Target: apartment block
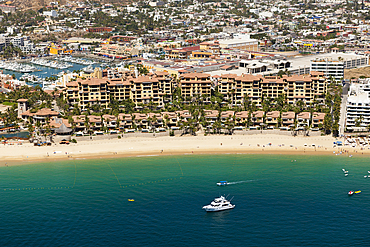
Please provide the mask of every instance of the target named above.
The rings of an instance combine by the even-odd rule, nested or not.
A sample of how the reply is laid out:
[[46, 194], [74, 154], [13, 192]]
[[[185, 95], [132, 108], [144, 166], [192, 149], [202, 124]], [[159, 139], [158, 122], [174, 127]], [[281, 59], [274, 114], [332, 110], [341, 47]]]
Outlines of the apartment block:
[[365, 130], [370, 124], [370, 80], [367, 80], [362, 83], [355, 83], [351, 84], [348, 94], [346, 118], [346, 127], [348, 131], [355, 130]]
[[129, 114], [120, 113], [118, 116], [120, 129], [130, 129], [132, 128], [133, 120], [131, 115]]
[[281, 115], [282, 122], [281, 125], [283, 126], [279, 127], [284, 130], [288, 130], [292, 128], [294, 128], [295, 116], [295, 112], [282, 112]]
[[173, 87], [173, 79], [168, 72], [164, 72], [156, 71], [154, 74], [159, 83], [159, 95], [163, 97], [164, 104], [170, 101], [172, 97], [171, 98]]
[[261, 127], [262, 125], [263, 127], [264, 121], [264, 112], [262, 111], [256, 111], [251, 113], [251, 120], [253, 125], [254, 126], [250, 128], [252, 129], [256, 129]]
[[161, 113], [164, 120], [165, 125], [169, 127], [175, 127], [177, 124], [178, 118], [176, 113], [174, 112], [163, 112]]
[[160, 97], [159, 92], [159, 82], [156, 78], [148, 76], [139, 76], [139, 77], [132, 80], [133, 84], [132, 91], [133, 96], [132, 97], [133, 101], [138, 105], [139, 104], [147, 104], [151, 102], [158, 105], [158, 106], [163, 104], [163, 99]]
[[236, 112], [235, 115], [235, 124], [238, 126], [246, 126], [247, 122], [248, 122], [249, 112], [247, 111], [239, 111], [241, 112]]
[[212, 124], [218, 120], [219, 112], [220, 111], [214, 110], [204, 110], [205, 119], [211, 124], [209, 125], [214, 125]]
[[162, 106], [164, 102], [169, 102], [172, 96], [173, 78], [166, 72], [156, 72], [147, 76], [141, 76], [134, 78], [130, 75], [125, 75], [121, 78], [110, 79], [106, 78], [99, 79], [97, 78], [89, 78], [85, 80], [80, 79], [66, 83], [65, 92], [64, 96], [71, 106], [76, 104], [83, 109], [87, 109], [87, 107], [98, 103], [100, 106], [107, 107], [111, 98], [118, 101], [122, 101], [130, 99], [135, 103], [137, 107], [141, 104], [148, 104], [151, 102], [158, 106]]
[[273, 128], [278, 127], [279, 123], [280, 113], [279, 111], [271, 111], [266, 113], [265, 122], [268, 127], [269, 128]]
[[314, 112], [312, 115], [312, 128], [319, 129], [324, 123], [325, 115], [327, 114], [323, 113]]
[[327, 80], [322, 72], [317, 72], [313, 71], [310, 75], [294, 75], [291, 77], [282, 77], [287, 83], [287, 100], [289, 104], [293, 104], [300, 100], [307, 104], [308, 103], [312, 103], [315, 99], [319, 101], [324, 101], [324, 95], [326, 94], [328, 81]]
[[66, 84], [66, 91], [65, 98], [69, 103], [71, 105], [78, 104], [82, 109], [86, 109], [92, 105], [96, 104], [107, 107], [109, 102], [109, 97], [107, 89], [108, 80], [105, 79], [89, 78], [87, 80], [83, 80], [79, 78], [77, 81], [70, 82]]
[[211, 92], [212, 82], [210, 78], [210, 74], [200, 73], [187, 73], [181, 76], [180, 84], [181, 92], [181, 93], [183, 97], [187, 100], [191, 100], [197, 97], [205, 97], [203, 101], [207, 103], [210, 102]]
[[297, 122], [297, 128], [298, 130], [302, 130], [309, 127], [310, 126], [310, 122], [311, 116], [310, 112], [302, 112], [296, 115]]
[[232, 111], [224, 111], [222, 112], [221, 113], [220, 118], [221, 122], [225, 123], [229, 121], [232, 122], [234, 122], [234, 113], [236, 112]]
[[107, 88], [108, 91], [110, 96], [112, 96], [115, 100], [120, 101], [128, 100], [133, 98], [133, 93], [132, 91], [133, 85], [130, 80], [122, 79], [113, 79], [108, 81]]
[[281, 94], [285, 94], [287, 99], [287, 103], [293, 104], [300, 100], [306, 103], [311, 103], [315, 100], [324, 101], [324, 96], [327, 91], [327, 80], [322, 72], [312, 72], [308, 75], [302, 75], [284, 76], [281, 78], [278, 76], [265, 76], [265, 77], [248, 74], [242, 74], [240, 77], [233, 74], [226, 74], [221, 76], [221, 81], [219, 84], [219, 92], [224, 95], [225, 100], [232, 98], [233, 105], [238, 105], [244, 103], [247, 97], [250, 101], [256, 103], [257, 106], [261, 106], [262, 96], [269, 97], [273, 99], [277, 97]]

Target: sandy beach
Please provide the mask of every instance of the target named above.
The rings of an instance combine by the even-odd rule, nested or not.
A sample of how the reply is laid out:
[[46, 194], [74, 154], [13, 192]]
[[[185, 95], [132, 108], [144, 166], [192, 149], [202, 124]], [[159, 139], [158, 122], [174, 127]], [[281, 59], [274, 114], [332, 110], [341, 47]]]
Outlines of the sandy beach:
[[2, 165], [9, 163], [22, 163], [25, 161], [29, 161], [83, 158], [112, 157], [136, 156], [141, 155], [164, 155], [187, 154], [238, 153], [290, 154], [301, 154], [314, 155], [331, 154], [346, 150], [351, 154], [359, 154], [363, 155], [370, 154], [370, 150], [365, 148], [339, 147], [333, 147], [333, 143], [338, 139], [328, 136], [306, 137], [299, 137], [275, 135], [266, 134], [268, 135], [253, 135], [243, 136], [239, 135], [229, 136], [222, 135], [218, 136], [158, 137], [156, 138], [131, 138], [97, 141], [82, 141], [76, 144], [55, 144], [48, 146], [35, 147], [30, 143], [25, 143], [22, 145], [0, 145], [0, 154]]

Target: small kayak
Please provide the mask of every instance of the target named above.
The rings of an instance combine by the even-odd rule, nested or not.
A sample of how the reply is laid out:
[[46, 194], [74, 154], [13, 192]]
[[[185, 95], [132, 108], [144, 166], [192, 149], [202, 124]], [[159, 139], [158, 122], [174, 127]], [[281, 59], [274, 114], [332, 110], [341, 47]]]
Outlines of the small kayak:
[[360, 192], [362, 191], [356, 191], [353, 193], [358, 194], [362, 193]]
[[131, 202], [135, 200], [133, 199], [128, 199], [128, 201], [132, 201]]
[[354, 194], [354, 191], [349, 191], [348, 194], [350, 196]]

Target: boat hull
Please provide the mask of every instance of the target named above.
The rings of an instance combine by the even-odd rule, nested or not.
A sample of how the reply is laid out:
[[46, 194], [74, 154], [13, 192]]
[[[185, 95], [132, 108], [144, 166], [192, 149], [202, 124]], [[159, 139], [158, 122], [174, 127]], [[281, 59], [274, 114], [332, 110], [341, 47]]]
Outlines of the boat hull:
[[233, 207], [218, 208], [202, 208], [207, 212], [216, 212], [228, 210], [236, 208], [235, 207], [235, 205], [231, 206]]

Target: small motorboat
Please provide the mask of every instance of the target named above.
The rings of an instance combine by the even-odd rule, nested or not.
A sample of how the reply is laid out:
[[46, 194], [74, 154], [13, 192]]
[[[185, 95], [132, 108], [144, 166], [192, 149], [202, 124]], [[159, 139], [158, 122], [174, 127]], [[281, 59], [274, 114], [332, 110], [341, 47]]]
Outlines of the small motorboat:
[[216, 184], [219, 186], [223, 186], [228, 185], [228, 182], [226, 181], [221, 181]]
[[362, 192], [360, 190], [358, 191], [353, 192], [356, 194], [360, 194]]
[[347, 170], [343, 169], [341, 170], [344, 172]]
[[348, 176], [350, 174], [346, 173], [345, 176]]
[[350, 196], [351, 196], [356, 192], [352, 191], [349, 191], [348, 194]]
[[344, 171], [345, 174], [348, 174], [348, 171]]

